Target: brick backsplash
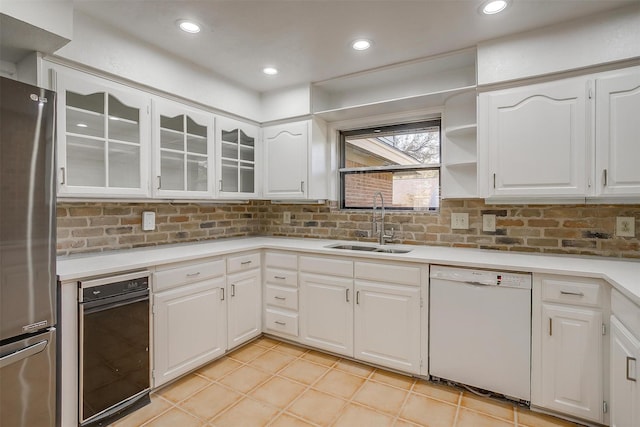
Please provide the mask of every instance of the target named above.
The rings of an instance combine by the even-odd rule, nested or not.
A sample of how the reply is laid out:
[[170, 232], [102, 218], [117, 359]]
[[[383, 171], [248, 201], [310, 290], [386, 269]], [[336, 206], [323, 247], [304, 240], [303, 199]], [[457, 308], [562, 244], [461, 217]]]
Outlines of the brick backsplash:
[[[85, 252], [95, 252], [202, 240], [253, 235], [260, 233], [259, 209], [267, 209], [253, 204], [229, 204], [221, 205], [181, 203], [72, 203], [60, 202], [57, 206], [57, 255], [66, 255]], [[156, 213], [156, 229], [152, 231], [142, 231], [142, 211], [151, 211]]]
[[[230, 237], [260, 235], [369, 241], [376, 241], [370, 236], [371, 224], [371, 211], [340, 211], [334, 201], [321, 204], [272, 204], [267, 201], [254, 201], [246, 204], [230, 204], [214, 205], [183, 203], [58, 203], [58, 254], [62, 255]], [[394, 243], [475, 248], [523, 252], [592, 255], [640, 259], [640, 205], [486, 205], [483, 200], [444, 200], [439, 212], [386, 212], [385, 221], [389, 231], [392, 226], [395, 231]], [[634, 217], [636, 221], [636, 237], [615, 237], [616, 216]], [[469, 230], [452, 230], [450, 224], [451, 212], [465, 212], [469, 214]], [[156, 212], [156, 231], [146, 232], [141, 231], [141, 213], [146, 210]], [[496, 214], [496, 232], [482, 232], [482, 214]], [[291, 224], [283, 224], [283, 212], [291, 212]]]

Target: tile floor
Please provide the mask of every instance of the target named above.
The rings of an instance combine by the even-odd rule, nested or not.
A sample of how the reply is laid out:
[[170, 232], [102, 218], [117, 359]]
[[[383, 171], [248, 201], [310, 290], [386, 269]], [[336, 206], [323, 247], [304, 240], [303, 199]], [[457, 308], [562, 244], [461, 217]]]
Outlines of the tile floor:
[[508, 404], [478, 397], [468, 392], [393, 373], [268, 338], [263, 337], [151, 394], [152, 403], [115, 423], [114, 427], [181, 427], [202, 426], [211, 427], [304, 426], [367, 427], [384, 426], [475, 427], [532, 427], [575, 426], [575, 424], [539, 414]]

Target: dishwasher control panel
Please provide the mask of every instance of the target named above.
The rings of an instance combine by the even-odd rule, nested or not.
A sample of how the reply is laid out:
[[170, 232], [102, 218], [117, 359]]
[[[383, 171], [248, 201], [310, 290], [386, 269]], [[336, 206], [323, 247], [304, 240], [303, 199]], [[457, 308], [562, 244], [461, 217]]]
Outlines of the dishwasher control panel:
[[502, 286], [519, 288], [530, 289], [532, 280], [530, 274], [512, 273], [496, 273], [496, 281], [498, 286]]
[[530, 273], [523, 273], [474, 269], [443, 266], [431, 266], [430, 278], [446, 281], [464, 283], [469, 285], [486, 286], [496, 286], [523, 289], [531, 289], [532, 285], [532, 278]]

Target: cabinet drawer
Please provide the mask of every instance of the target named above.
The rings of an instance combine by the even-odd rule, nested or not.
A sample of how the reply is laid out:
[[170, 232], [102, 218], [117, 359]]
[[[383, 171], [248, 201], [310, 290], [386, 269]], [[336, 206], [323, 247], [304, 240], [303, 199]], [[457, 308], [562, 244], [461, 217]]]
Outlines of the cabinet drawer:
[[297, 287], [298, 283], [298, 277], [297, 272], [288, 270], [284, 270], [272, 268], [266, 268], [265, 275], [265, 282], [278, 285], [287, 286]]
[[288, 313], [273, 309], [267, 309], [265, 314], [266, 328], [273, 331], [298, 337], [298, 315], [295, 313]]
[[630, 300], [616, 290], [614, 289], [611, 294], [611, 308], [612, 314], [616, 316], [623, 325], [627, 327], [634, 336], [640, 339], [640, 307], [636, 305]]
[[209, 278], [221, 276], [225, 275], [225, 265], [222, 259], [213, 261], [194, 263], [164, 270], [156, 271], [153, 277], [153, 290], [156, 292], [172, 288], [186, 283], [190, 283], [203, 280]]
[[260, 267], [260, 253], [250, 253], [236, 256], [232, 256], [227, 258], [227, 269], [228, 273], [232, 273], [251, 269]]
[[602, 306], [604, 287], [601, 281], [593, 279], [579, 278], [542, 277], [542, 297], [544, 301], [551, 302], [557, 302], [567, 304], [586, 306]]
[[420, 267], [414, 267], [386, 264], [362, 262], [355, 262], [355, 278], [368, 280], [372, 281], [416, 286], [420, 286]]
[[313, 257], [301, 256], [299, 259], [299, 270], [305, 272], [326, 275], [349, 277], [353, 277], [353, 262], [345, 260], [328, 258]]
[[293, 310], [298, 310], [298, 293], [297, 289], [290, 288], [272, 285], [267, 285], [265, 291], [265, 304]]
[[286, 269], [297, 270], [297, 255], [293, 254], [280, 253], [276, 252], [267, 252], [265, 255], [265, 265], [268, 267], [273, 267]]

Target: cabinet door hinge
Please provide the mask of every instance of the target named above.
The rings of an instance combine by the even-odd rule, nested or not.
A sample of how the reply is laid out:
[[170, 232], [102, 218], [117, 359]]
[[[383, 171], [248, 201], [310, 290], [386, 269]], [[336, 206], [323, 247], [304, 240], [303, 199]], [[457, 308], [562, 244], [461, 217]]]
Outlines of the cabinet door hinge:
[[603, 322], [602, 327], [602, 334], [604, 337], [607, 333], [606, 323], [605, 325]]
[[605, 413], [605, 415], [608, 411], [608, 403], [605, 401], [603, 401], [603, 413]]

